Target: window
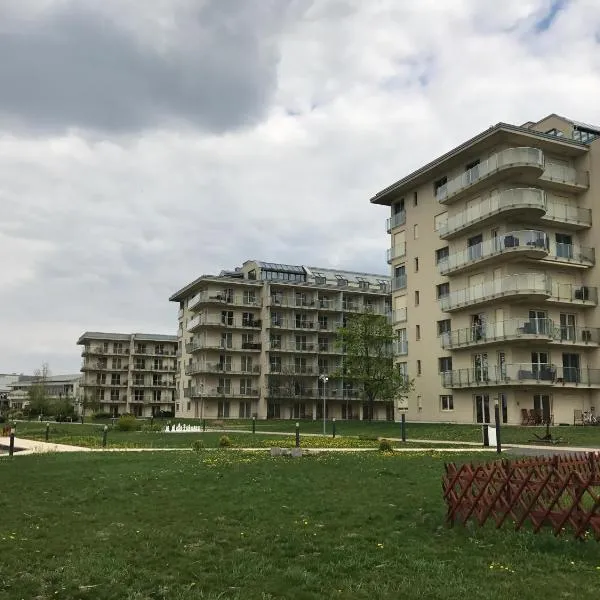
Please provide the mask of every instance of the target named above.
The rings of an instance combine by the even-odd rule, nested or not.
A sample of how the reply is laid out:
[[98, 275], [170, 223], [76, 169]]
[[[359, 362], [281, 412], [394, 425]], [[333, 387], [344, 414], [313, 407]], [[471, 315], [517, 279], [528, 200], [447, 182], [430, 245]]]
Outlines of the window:
[[442, 357], [438, 358], [438, 371], [441, 373], [452, 371], [452, 357]]
[[449, 296], [450, 292], [449, 283], [443, 283], [436, 286], [436, 293], [437, 299], [440, 299]]
[[156, 403], [160, 403], [161, 401], [161, 394], [162, 396], [161, 390], [153, 390], [152, 395], [153, 393], [153, 402]]
[[328, 317], [329, 316], [320, 314], [318, 317], [319, 327], [319, 329], [325, 330], [328, 329]]
[[243, 302], [246, 304], [254, 304], [256, 303], [256, 299], [255, 292], [254, 290], [245, 290], [243, 293]]
[[165, 349], [165, 345], [161, 343], [162, 344], [157, 344], [155, 347], [155, 354], [162, 355], [166, 354]]
[[189, 400], [187, 403], [187, 411], [190, 412], [191, 410], [191, 403]]
[[136, 358], [134, 368], [138, 370], [144, 370], [145, 368], [145, 361], [144, 359]]
[[123, 352], [123, 348], [122, 343], [118, 342], [120, 343], [114, 343], [113, 352], [116, 354], [122, 354]]
[[418, 306], [420, 302], [420, 294], [418, 290], [417, 289], [414, 293], [415, 306]]
[[108, 353], [109, 347], [109, 343], [107, 342], [103, 342], [103, 353]]
[[329, 349], [329, 341], [327, 337], [319, 337], [318, 340], [318, 348], [319, 352], [327, 352]]
[[96, 379], [97, 386], [98, 385], [104, 385], [106, 382], [106, 374], [104, 373], [100, 374], [97, 374]]
[[120, 385], [120, 374], [112, 374], [111, 377], [111, 385]]
[[250, 356], [242, 356], [241, 359], [241, 371], [244, 372], [252, 372], [253, 368], [253, 358]]
[[440, 336], [451, 331], [451, 321], [450, 319], [447, 319], [443, 320], [437, 321], [437, 335]]
[[415, 191], [413, 194], [413, 206], [416, 207], [418, 206], [418, 193]]
[[121, 369], [122, 367], [122, 359], [120, 358], [114, 358], [112, 359], [113, 369]]
[[134, 401], [137, 402], [143, 402], [144, 400], [144, 390], [140, 389], [134, 389], [133, 393], [134, 395]]
[[418, 228], [418, 224], [415, 224], [413, 227], [413, 235], [415, 240], [418, 239], [419, 235]]
[[436, 264], [438, 264], [443, 261], [447, 259], [449, 256], [449, 248], [448, 246], [435, 250], [435, 258]]
[[441, 195], [442, 190], [446, 191], [445, 190], [445, 187], [447, 183], [447, 177], [443, 177], [434, 182], [434, 195], [437, 196]]
[[218, 404], [218, 417], [221, 418], [227, 418], [229, 417], [230, 409], [230, 405], [229, 401], [219, 401]]
[[434, 231], [438, 231], [442, 228], [445, 227], [448, 221], [448, 214], [449, 213], [445, 212], [434, 217]]
[[135, 376], [134, 374], [134, 380], [133, 385], [138, 386], [144, 386], [144, 376], [140, 374], [136, 374]]
[[451, 395], [441, 395], [440, 398], [440, 402], [441, 410], [444, 411], [452, 411], [454, 410], [453, 401], [453, 396]]
[[146, 345], [144, 344], [139, 344], [138, 343], [136, 352], [140, 354], [146, 354]]
[[233, 324], [233, 311], [222, 311], [221, 314], [221, 323], [227, 325], [232, 326]]
[[279, 333], [274, 335], [272, 334], [270, 338], [270, 343], [271, 349], [281, 349], [282, 347], [282, 337]]
[[227, 349], [232, 348], [232, 334], [230, 333], [222, 333], [221, 336], [220, 347], [224, 349]]
[[243, 312], [242, 317], [242, 322], [243, 326], [255, 326], [256, 322], [255, 317], [254, 319], [254, 314], [250, 312]]
[[329, 365], [329, 359], [327, 358], [319, 358], [318, 363], [319, 370], [319, 374], [327, 374], [330, 372]]
[[103, 389], [96, 389], [96, 400], [101, 402], [104, 401], [105, 395], [105, 390]]
[[414, 264], [415, 272], [418, 272], [419, 270], [419, 259], [420, 258], [416, 257], [414, 259]]
[[420, 325], [417, 324], [416, 327], [416, 339], [418, 342], [421, 338], [421, 332]]
[[244, 378], [240, 379], [239, 388], [241, 396], [242, 395], [248, 395], [251, 393], [252, 389], [252, 380], [248, 378]]
[[550, 135], [558, 137], [563, 137], [564, 135], [561, 131], [555, 128], [553, 128], [545, 132], [548, 135]]
[[282, 326], [283, 324], [283, 320], [282, 313], [280, 312], [272, 312], [271, 315], [271, 325], [274, 326]]
[[110, 394], [112, 403], [113, 402], [118, 402], [119, 400], [119, 390], [117, 389], [112, 389]]
[[281, 356], [271, 356], [270, 359], [270, 368], [271, 372], [281, 372], [282, 368]]
[[231, 392], [231, 379], [227, 378], [219, 378], [218, 381], [217, 393], [224, 394], [230, 394]]
[[422, 373], [422, 369], [421, 360], [417, 360], [416, 362], [417, 366], [417, 374], [419, 377]]
[[239, 405], [239, 418], [250, 418], [251, 416], [251, 402], [245, 401], [247, 402], [240, 402]]
[[407, 378], [408, 376], [408, 363], [406, 362], [399, 362], [401, 363], [397, 363], [398, 370], [400, 374], [403, 378]]

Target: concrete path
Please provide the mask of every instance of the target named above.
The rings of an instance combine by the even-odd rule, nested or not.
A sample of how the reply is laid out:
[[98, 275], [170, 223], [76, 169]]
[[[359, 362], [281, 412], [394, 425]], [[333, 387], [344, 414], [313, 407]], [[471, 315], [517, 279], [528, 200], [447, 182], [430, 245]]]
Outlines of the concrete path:
[[[62, 444], [48, 443], [40, 441], [16, 437], [15, 440], [15, 456], [29, 455], [34, 453], [57, 452], [81, 452], [88, 451], [91, 449], [88, 448]], [[11, 440], [7, 437], [0, 437], [0, 445], [8, 449]]]

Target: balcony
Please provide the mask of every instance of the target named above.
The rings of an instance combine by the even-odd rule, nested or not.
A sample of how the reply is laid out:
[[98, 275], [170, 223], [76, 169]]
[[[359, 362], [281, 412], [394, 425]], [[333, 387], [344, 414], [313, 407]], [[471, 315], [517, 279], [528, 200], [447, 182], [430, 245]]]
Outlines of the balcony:
[[451, 389], [488, 387], [516, 387], [527, 386], [572, 388], [600, 388], [600, 369], [565, 367], [559, 367], [548, 364], [515, 363], [495, 366], [449, 371], [441, 374], [442, 386]]
[[544, 187], [554, 189], [558, 191], [573, 192], [577, 193], [588, 189], [589, 185], [589, 173], [586, 171], [580, 171], [569, 165], [555, 164], [550, 162], [546, 162], [543, 173], [539, 179], [545, 183]]
[[537, 259], [547, 257], [549, 250], [549, 242], [548, 237], [543, 231], [529, 230], [511, 231], [503, 235], [469, 247], [462, 251], [448, 256], [437, 264], [441, 275], [448, 275], [460, 273], [484, 265], [488, 266], [510, 259], [520, 259], [524, 258]]
[[199, 329], [202, 325], [202, 323], [203, 319], [201, 315], [196, 315], [196, 316], [189, 320], [187, 326], [187, 331], [192, 333]]
[[402, 243], [387, 250], [386, 253], [386, 259], [388, 264], [397, 259], [406, 258], [406, 243]]
[[550, 303], [567, 306], [594, 307], [598, 305], [598, 291], [597, 287], [584, 285], [553, 282], [551, 287], [552, 291], [548, 300]]
[[408, 354], [408, 340], [393, 340], [393, 352], [394, 356], [403, 356]]
[[399, 309], [393, 310], [389, 315], [388, 320], [391, 324], [402, 323], [407, 322], [407, 307]]
[[394, 228], [404, 225], [406, 222], [406, 211], [401, 211], [397, 213], [386, 219], [386, 231], [389, 235]]
[[517, 147], [503, 150], [478, 164], [459, 176], [450, 180], [436, 190], [436, 199], [443, 204], [448, 204], [457, 200], [468, 193], [474, 193], [486, 186], [493, 185], [513, 172], [534, 182], [544, 173], [544, 156], [541, 150], [528, 147]]
[[528, 221], [534, 221], [545, 215], [547, 210], [545, 194], [542, 190], [535, 188], [515, 188], [505, 190], [491, 197], [485, 199], [476, 206], [464, 210], [449, 218], [446, 224], [439, 229], [439, 236], [444, 239], [450, 239], [455, 236], [486, 225], [493, 221], [510, 219]]
[[560, 223], [562, 228], [577, 230], [586, 229], [592, 227], [592, 214], [591, 209], [578, 207], [568, 203], [564, 203], [548, 200], [546, 204], [546, 212], [542, 219], [551, 223]]
[[393, 277], [392, 282], [392, 291], [396, 291], [403, 290], [407, 288], [407, 277], [404, 273], [404, 275], [400, 275]]
[[595, 265], [595, 252], [594, 248], [581, 246], [572, 244], [556, 243], [550, 244], [549, 253], [545, 261], [552, 262], [567, 266], [567, 265], [579, 268], [588, 268]]
[[518, 299], [526, 301], [538, 301], [548, 299], [552, 294], [552, 285], [550, 279], [542, 273], [513, 274], [497, 280], [487, 282], [474, 286], [455, 291], [440, 299], [440, 306], [443, 311], [448, 312], [481, 305], [501, 299], [505, 300]]
[[349, 312], [363, 312], [363, 306], [360, 302], [353, 300], [342, 300], [342, 311]]
[[180, 308], [178, 311], [178, 320], [184, 319], [183, 318], [184, 314], [184, 310]]

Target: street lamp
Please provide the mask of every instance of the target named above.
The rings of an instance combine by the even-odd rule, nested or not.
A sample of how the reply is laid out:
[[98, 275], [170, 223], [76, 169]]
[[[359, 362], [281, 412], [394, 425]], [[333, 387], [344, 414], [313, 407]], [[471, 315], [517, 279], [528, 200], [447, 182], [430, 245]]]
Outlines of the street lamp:
[[326, 433], [326, 385], [328, 381], [328, 377], [324, 374], [319, 376], [319, 379], [322, 381], [323, 385], [323, 434], [325, 437]]

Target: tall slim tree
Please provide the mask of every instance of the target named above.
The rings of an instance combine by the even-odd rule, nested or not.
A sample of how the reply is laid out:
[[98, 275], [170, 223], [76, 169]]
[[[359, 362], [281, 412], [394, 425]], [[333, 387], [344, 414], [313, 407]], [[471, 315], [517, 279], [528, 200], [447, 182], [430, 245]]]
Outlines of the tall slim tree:
[[50, 370], [47, 363], [43, 363], [40, 369], [34, 370], [34, 378], [28, 393], [29, 399], [28, 410], [30, 414], [36, 415], [41, 414], [48, 414], [50, 411], [50, 401], [48, 397], [47, 383], [50, 375]]
[[369, 408], [369, 421], [373, 418], [376, 402], [390, 402], [408, 395], [414, 386], [414, 382], [402, 374], [398, 366], [394, 364], [393, 353], [394, 332], [386, 317], [368, 312], [349, 316], [346, 326], [338, 330], [338, 344], [345, 352], [343, 365], [338, 375], [358, 386]]

